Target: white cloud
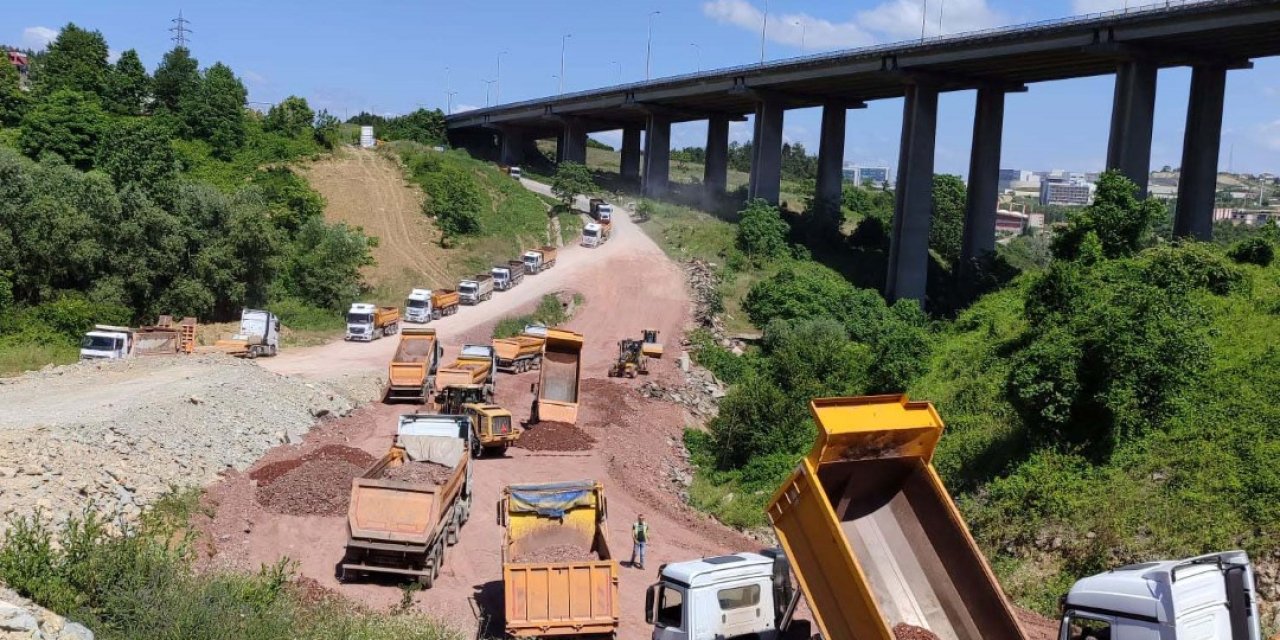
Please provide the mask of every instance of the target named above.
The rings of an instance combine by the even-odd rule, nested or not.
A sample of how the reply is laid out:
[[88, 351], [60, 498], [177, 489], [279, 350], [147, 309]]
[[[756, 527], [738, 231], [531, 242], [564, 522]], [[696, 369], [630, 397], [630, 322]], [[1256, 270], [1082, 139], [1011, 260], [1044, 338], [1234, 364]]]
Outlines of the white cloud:
[[[769, 41], [814, 50], [848, 48], [871, 44], [875, 39], [859, 25], [851, 21], [838, 23], [804, 14], [773, 14], [769, 15], [766, 30], [766, 37]], [[759, 34], [765, 20], [764, 11], [746, 0], [712, 0], [703, 4], [703, 14], [723, 24], [731, 24]]]
[[[858, 47], [884, 40], [919, 38], [923, 19], [926, 36], [939, 35], [939, 15], [941, 11], [943, 33], [956, 33], [977, 30], [1007, 24], [1007, 18], [987, 5], [987, 0], [954, 0], [932, 3], [925, 10], [920, 0], [887, 0], [870, 10], [858, 12], [853, 19], [837, 22], [802, 13], [782, 14], [770, 13], [765, 35], [769, 41], [810, 50], [826, 50]], [[764, 11], [747, 0], [711, 0], [703, 3], [703, 14], [723, 24], [730, 24], [758, 34], [765, 20]]]
[[1125, 8], [1128, 4], [1139, 5], [1148, 3], [1139, 0], [1126, 2], [1126, 0], [1073, 0], [1072, 5], [1073, 13], [1078, 15], [1081, 14], [1098, 13], [1116, 10]]
[[114, 49], [108, 49], [108, 63], [114, 64], [118, 61], [120, 57], [122, 52]]
[[241, 72], [241, 75], [250, 83], [256, 85], [265, 85], [269, 83], [266, 77], [252, 70], [246, 69]]
[[38, 51], [43, 49], [58, 36], [58, 31], [47, 27], [40, 26], [26, 27], [22, 33], [21, 43], [23, 47]]
[[951, 0], [947, 2], [934, 2], [924, 3], [918, 0], [889, 0], [870, 10], [859, 12], [858, 21], [869, 29], [885, 35], [892, 39], [906, 39], [919, 38], [923, 30], [925, 36], [933, 36], [974, 31], [1008, 24], [1008, 18], [987, 5], [986, 0]]

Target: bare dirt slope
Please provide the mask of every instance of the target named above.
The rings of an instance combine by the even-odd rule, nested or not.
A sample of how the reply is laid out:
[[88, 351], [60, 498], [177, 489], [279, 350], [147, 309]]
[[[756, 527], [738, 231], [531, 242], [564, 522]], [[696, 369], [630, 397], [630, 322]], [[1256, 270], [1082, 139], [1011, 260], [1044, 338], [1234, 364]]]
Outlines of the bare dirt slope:
[[453, 281], [446, 268], [446, 250], [439, 247], [439, 232], [422, 213], [423, 194], [416, 186], [406, 181], [402, 170], [394, 161], [372, 150], [345, 147], [328, 157], [306, 167], [303, 172], [309, 182], [326, 200], [325, 219], [361, 227], [369, 234], [379, 239], [379, 246], [372, 251], [377, 262], [365, 275], [374, 285], [409, 277], [428, 286], [445, 286]]

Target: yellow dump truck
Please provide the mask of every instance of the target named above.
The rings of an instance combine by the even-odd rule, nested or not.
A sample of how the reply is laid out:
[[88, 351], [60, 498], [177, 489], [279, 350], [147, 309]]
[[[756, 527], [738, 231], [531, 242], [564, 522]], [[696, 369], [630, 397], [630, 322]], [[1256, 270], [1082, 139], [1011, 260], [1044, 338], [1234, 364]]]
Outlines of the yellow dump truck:
[[499, 504], [498, 517], [504, 528], [502, 552], [504, 604], [507, 635], [518, 638], [565, 636], [609, 636], [617, 631], [619, 619], [619, 566], [609, 550], [606, 527], [607, 505], [602, 484], [591, 481], [506, 486]]
[[575, 424], [578, 412], [581, 368], [581, 353], [585, 338], [580, 334], [562, 329], [548, 329], [545, 341], [537, 400], [537, 419]]
[[820, 435], [812, 450], [773, 498], [767, 513], [825, 640], [894, 640], [893, 627], [900, 623], [928, 629], [940, 637], [958, 640], [1017, 639], [1023, 636], [999, 585], [930, 461], [943, 431], [943, 423], [931, 403], [909, 401], [905, 395], [813, 400], [810, 407]]
[[538, 368], [541, 362], [543, 345], [545, 341], [545, 328], [542, 335], [532, 335], [527, 332], [510, 338], [493, 338], [492, 344], [496, 357], [498, 370], [511, 373], [519, 373]]
[[435, 328], [413, 328], [407, 327], [402, 330], [399, 345], [388, 366], [388, 386], [385, 396], [386, 400], [410, 400], [420, 402], [425, 402], [434, 388], [439, 362], [443, 349], [438, 343]]
[[338, 568], [338, 578], [344, 582], [369, 574], [387, 574], [415, 579], [425, 588], [430, 588], [438, 574], [447, 547], [457, 543], [460, 530], [470, 516], [472, 477], [469, 454], [472, 435], [468, 418], [457, 415], [409, 414], [400, 418], [395, 446], [361, 476], [353, 479], [348, 514], [348, 539], [343, 559]]
[[480, 385], [492, 388], [496, 367], [496, 360], [493, 347], [489, 345], [464, 345], [460, 353], [450, 365], [439, 367], [436, 378], [436, 387], [439, 392], [447, 387], [455, 385]]

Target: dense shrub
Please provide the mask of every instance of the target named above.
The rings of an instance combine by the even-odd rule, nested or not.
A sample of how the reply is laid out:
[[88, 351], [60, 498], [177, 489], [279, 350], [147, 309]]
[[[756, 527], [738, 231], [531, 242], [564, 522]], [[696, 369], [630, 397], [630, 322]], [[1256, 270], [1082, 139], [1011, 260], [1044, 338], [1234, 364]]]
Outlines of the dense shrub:
[[520, 334], [527, 325], [541, 325], [549, 327], [559, 326], [569, 319], [564, 305], [555, 294], [547, 294], [542, 297], [537, 308], [530, 314], [502, 318], [494, 328], [493, 338], [509, 338]]
[[781, 217], [780, 209], [763, 200], [755, 200], [748, 203], [745, 209], [740, 212], [737, 233], [737, 245], [748, 256], [757, 260], [765, 260], [782, 257], [787, 254], [787, 239], [789, 232], [789, 226]]
[[1232, 246], [1228, 253], [1229, 257], [1237, 263], [1246, 264], [1252, 264], [1264, 267], [1269, 266], [1275, 258], [1275, 246], [1265, 238], [1259, 237], [1254, 237], [1242, 241]]
[[1147, 244], [1152, 224], [1167, 214], [1165, 205], [1153, 199], [1138, 201], [1136, 185], [1117, 170], [1104, 173], [1099, 180], [1093, 204], [1068, 213], [1068, 226], [1055, 237], [1053, 247], [1056, 258], [1071, 260], [1090, 255], [1089, 244], [1096, 243], [1105, 259], [1131, 256]]

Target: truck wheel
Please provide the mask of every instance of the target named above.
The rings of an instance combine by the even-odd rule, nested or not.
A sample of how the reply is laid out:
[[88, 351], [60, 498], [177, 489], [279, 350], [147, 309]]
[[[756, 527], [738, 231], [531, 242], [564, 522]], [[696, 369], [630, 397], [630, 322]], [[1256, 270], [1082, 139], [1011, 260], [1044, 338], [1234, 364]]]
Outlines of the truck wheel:
[[422, 569], [423, 573], [417, 576], [417, 581], [421, 588], [425, 590], [433, 587], [435, 575], [434, 565], [432, 559], [429, 557]]
[[467, 498], [464, 502], [461, 509], [460, 516], [460, 520], [462, 524], [465, 524], [469, 519], [471, 511], [471, 498]]
[[457, 544], [459, 540], [458, 533], [460, 526], [456, 519], [450, 524], [446, 534], [446, 543], [449, 547]]
[[276, 356], [278, 352], [278, 346], [273, 344], [270, 348], [269, 355], [272, 356]]
[[482, 457], [484, 449], [482, 445], [477, 441], [473, 441], [471, 449], [472, 457], [478, 459]]
[[246, 358], [251, 360], [256, 358], [258, 354], [257, 347], [249, 347], [246, 353]]

